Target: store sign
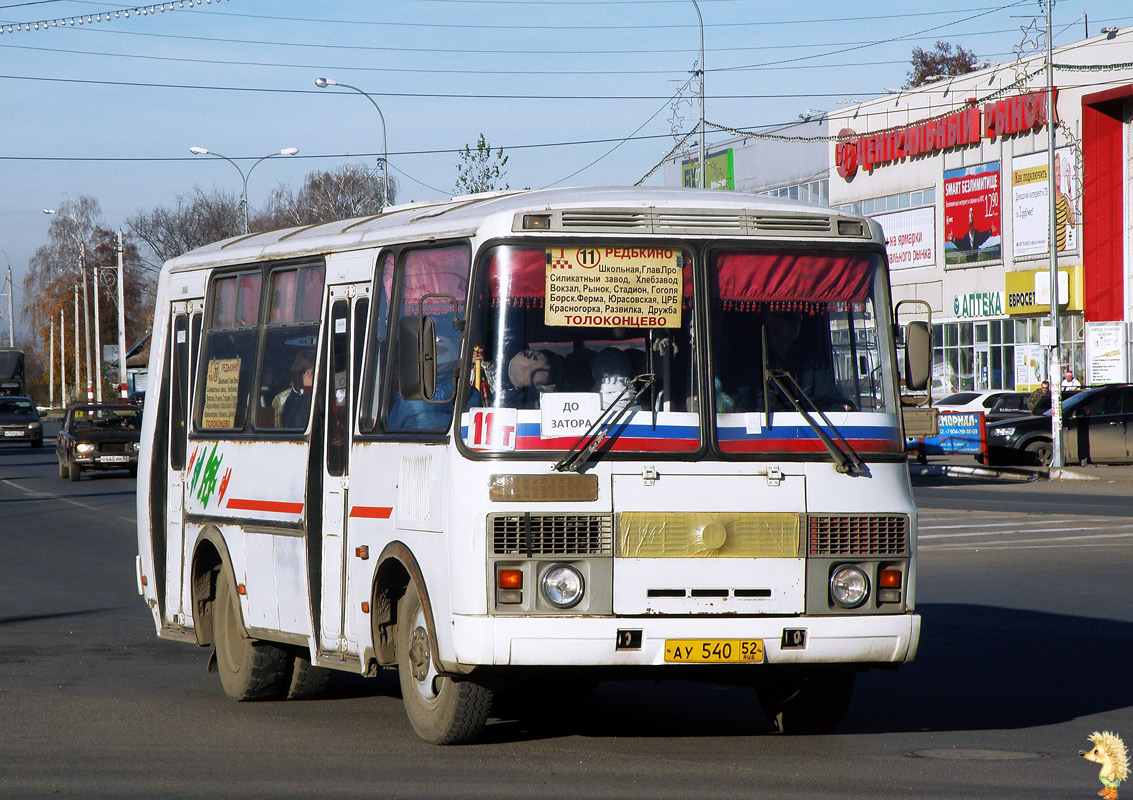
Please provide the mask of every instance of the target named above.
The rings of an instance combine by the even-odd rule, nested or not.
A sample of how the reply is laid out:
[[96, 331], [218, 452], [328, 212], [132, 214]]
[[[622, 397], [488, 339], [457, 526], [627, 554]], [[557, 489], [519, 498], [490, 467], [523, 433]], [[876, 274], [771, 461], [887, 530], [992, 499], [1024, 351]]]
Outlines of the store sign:
[[[1049, 313], [1050, 287], [1050, 270], [1025, 270], [1005, 273], [1005, 292], [1007, 296], [1006, 314], [1011, 315], [1028, 315]], [[1058, 285], [1059, 307], [1066, 310], [1082, 310], [1081, 285], [1081, 266], [1058, 269]]]
[[953, 313], [956, 318], [963, 318], [998, 317], [1004, 315], [1004, 293], [996, 290], [991, 292], [976, 292], [953, 296]]
[[[735, 190], [734, 159], [734, 151], [731, 147], [720, 152], [707, 155], [706, 187], [712, 189]], [[699, 179], [699, 162], [695, 160], [689, 160], [682, 163], [682, 187], [687, 188], [695, 188], [700, 186]]]
[[1039, 130], [1046, 124], [1047, 92], [1042, 90], [987, 103], [982, 108], [973, 105], [942, 117], [879, 133], [860, 135], [848, 128], [841, 130], [835, 149], [835, 158], [838, 174], [848, 181], [852, 180], [859, 168], [871, 173], [874, 169], [912, 157], [934, 154], [954, 148], [1031, 130]]
[[874, 215], [874, 219], [881, 225], [885, 235], [887, 256], [891, 270], [896, 270], [932, 266], [936, 263], [935, 244], [935, 207], [927, 207]]

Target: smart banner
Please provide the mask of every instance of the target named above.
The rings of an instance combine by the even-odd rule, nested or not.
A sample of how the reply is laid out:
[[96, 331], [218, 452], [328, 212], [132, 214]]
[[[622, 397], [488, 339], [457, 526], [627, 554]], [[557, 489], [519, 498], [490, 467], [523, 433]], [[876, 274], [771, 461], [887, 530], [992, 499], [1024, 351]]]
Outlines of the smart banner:
[[678, 250], [666, 248], [591, 247], [576, 248], [548, 247], [545, 292], [545, 323], [550, 326], [647, 328], [680, 328], [683, 289], [683, 270], [678, 264]]
[[938, 416], [939, 435], [917, 440], [917, 446], [926, 455], [967, 454], [983, 454], [986, 450], [986, 425], [984, 412], [955, 413], [941, 411]]
[[944, 171], [944, 189], [945, 265], [963, 266], [1002, 259], [1000, 207], [1000, 166], [999, 161]]
[[[1048, 170], [1048, 150], [1013, 158], [1011, 165], [1012, 215], [1012, 234], [1013, 253], [1018, 259], [1049, 254], [1050, 214]], [[1070, 147], [1055, 150], [1056, 234], [1059, 252], [1077, 252], [1080, 230], [1075, 205], [1076, 178], [1074, 157]]]

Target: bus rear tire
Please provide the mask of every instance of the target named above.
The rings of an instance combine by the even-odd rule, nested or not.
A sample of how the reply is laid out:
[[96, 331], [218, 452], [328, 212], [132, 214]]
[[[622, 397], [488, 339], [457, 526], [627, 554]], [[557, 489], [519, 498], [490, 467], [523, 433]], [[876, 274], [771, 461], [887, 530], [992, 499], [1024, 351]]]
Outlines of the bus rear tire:
[[218, 576], [214, 609], [214, 622], [217, 668], [227, 697], [237, 701], [253, 701], [279, 699], [288, 691], [291, 656], [283, 649], [271, 644], [248, 638], [241, 629], [239, 612], [232, 586], [222, 573]]
[[446, 745], [462, 744], [472, 740], [481, 733], [487, 722], [492, 702], [492, 690], [472, 679], [456, 679], [438, 674], [432, 657], [433, 647], [426, 618], [416, 586], [411, 583], [399, 603], [397, 633], [397, 661], [404, 706], [412, 726], [421, 739], [433, 744]]
[[849, 708], [856, 674], [850, 669], [817, 667], [769, 671], [755, 687], [760, 705], [767, 719], [778, 732], [789, 735], [826, 734], [831, 732], [840, 724]]

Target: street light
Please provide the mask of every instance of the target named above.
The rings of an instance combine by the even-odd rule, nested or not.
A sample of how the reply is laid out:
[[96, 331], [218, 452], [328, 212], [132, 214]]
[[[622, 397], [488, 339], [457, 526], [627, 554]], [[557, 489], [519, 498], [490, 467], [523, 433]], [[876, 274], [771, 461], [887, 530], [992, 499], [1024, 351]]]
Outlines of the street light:
[[704, 60], [705, 56], [704, 45], [704, 31], [702, 15], [696, 0], [692, 0], [698, 19], [700, 34], [700, 60], [698, 65], [700, 104], [699, 134], [700, 188], [706, 188], [707, 184], [706, 176], [705, 151], [705, 77]]
[[366, 92], [355, 86], [340, 83], [332, 79], [318, 76], [315, 80], [315, 85], [319, 88], [325, 88], [329, 86], [337, 86], [354, 90], [367, 98], [378, 112], [382, 127], [383, 142], [382, 147], [382, 161], [383, 171], [382, 200], [381, 205], [384, 209], [388, 204], [388, 149], [386, 135], [386, 126], [383, 113], [374, 99]]
[[262, 157], [253, 163], [246, 174], [233, 159], [202, 147], [195, 146], [188, 148], [193, 155], [211, 155], [225, 160], [237, 169], [241, 176], [243, 185], [242, 192], [242, 200], [244, 224], [244, 234], [250, 233], [249, 224], [247, 190], [248, 178], [257, 165], [263, 161], [276, 156], [290, 156], [299, 153], [298, 148], [289, 147]]

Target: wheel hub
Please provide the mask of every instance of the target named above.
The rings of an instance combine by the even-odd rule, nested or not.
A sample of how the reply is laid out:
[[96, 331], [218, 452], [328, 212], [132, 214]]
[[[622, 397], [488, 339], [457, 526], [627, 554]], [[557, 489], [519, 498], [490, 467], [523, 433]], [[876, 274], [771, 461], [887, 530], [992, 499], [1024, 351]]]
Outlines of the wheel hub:
[[409, 655], [411, 671], [416, 681], [423, 682], [428, 677], [430, 664], [430, 651], [428, 634], [424, 627], [418, 626], [412, 631]]

